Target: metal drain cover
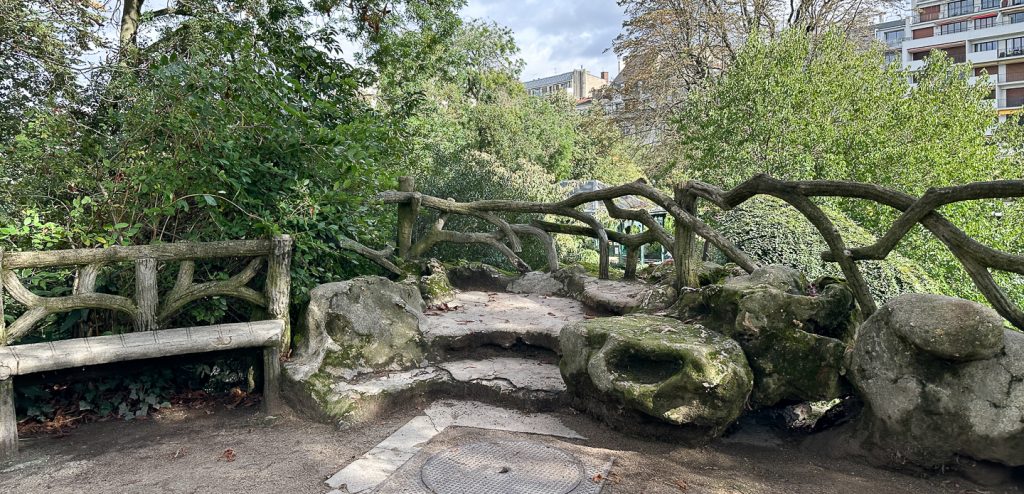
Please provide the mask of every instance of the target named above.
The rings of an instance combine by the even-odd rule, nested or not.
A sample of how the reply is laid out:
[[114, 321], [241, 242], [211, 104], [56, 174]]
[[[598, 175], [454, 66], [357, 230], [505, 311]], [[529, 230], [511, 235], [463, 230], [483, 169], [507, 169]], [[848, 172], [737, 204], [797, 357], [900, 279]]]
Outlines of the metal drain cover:
[[578, 458], [556, 448], [540, 443], [525, 441], [504, 441], [500, 442], [479, 442], [450, 448], [434, 455], [422, 466], [421, 479], [432, 494], [464, 494], [477, 493], [500, 494], [568, 494], [578, 487], [585, 477], [584, 466]]

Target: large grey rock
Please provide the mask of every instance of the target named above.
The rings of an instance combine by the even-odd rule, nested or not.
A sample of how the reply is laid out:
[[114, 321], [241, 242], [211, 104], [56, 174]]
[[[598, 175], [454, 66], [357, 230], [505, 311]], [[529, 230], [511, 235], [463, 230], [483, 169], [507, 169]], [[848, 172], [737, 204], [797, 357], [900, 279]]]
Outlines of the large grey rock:
[[564, 288], [561, 282], [554, 278], [551, 274], [542, 272], [529, 272], [516, 279], [509, 284], [507, 290], [513, 293], [520, 293], [541, 295], [548, 296], [555, 295], [563, 292]]
[[811, 287], [800, 272], [781, 266], [766, 266], [750, 274], [728, 278], [723, 283], [704, 286], [695, 294], [681, 299], [681, 303], [689, 299], [690, 306], [675, 309], [680, 317], [698, 320], [711, 329], [737, 340], [743, 348], [754, 374], [754, 388], [751, 401], [754, 406], [771, 406], [781, 402], [820, 401], [838, 397], [843, 389], [844, 353], [861, 316], [850, 290], [841, 282], [830, 279], [820, 280]]
[[[920, 465], [933, 466], [950, 463], [957, 454], [1017, 467], [1024, 464], [1024, 333], [1001, 328], [1001, 320], [993, 310], [976, 303], [934, 295], [904, 295], [885, 305], [859, 328], [851, 356], [850, 379], [867, 405], [867, 414], [861, 422], [862, 435], [870, 446]], [[997, 328], [1001, 340], [997, 342], [993, 335]]]
[[636, 315], [593, 319], [572, 324], [561, 330], [562, 355], [560, 369], [574, 403], [607, 419], [623, 419], [623, 410], [641, 414], [669, 424], [693, 426], [707, 435], [718, 435], [739, 416], [743, 409], [752, 386], [752, 374], [741, 349], [736, 342], [701, 326], [688, 324], [666, 317]]
[[376, 371], [413, 369], [425, 365], [424, 342], [420, 327], [425, 321], [423, 313], [425, 305], [417, 287], [410, 283], [397, 283], [381, 277], [362, 277], [342, 282], [321, 285], [310, 291], [310, 301], [303, 323], [304, 334], [297, 341], [293, 356], [285, 365], [286, 391], [290, 397], [316, 409], [309, 414], [339, 418], [351, 407], [331, 388], [336, 382], [356, 379], [358, 375]]
[[1004, 319], [992, 310], [988, 310], [976, 303], [966, 300], [939, 295], [917, 294], [906, 294], [888, 303], [891, 313], [889, 326], [907, 341], [919, 349], [937, 357], [950, 360], [966, 361], [990, 358], [999, 354], [1004, 344]]

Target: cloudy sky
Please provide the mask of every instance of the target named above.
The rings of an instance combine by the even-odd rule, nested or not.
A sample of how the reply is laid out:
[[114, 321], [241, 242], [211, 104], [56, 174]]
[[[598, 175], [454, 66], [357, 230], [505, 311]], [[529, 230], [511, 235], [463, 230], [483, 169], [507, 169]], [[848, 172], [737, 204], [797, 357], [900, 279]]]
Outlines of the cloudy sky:
[[468, 5], [462, 12], [463, 18], [479, 18], [492, 20], [513, 30], [522, 56], [526, 63], [522, 76], [524, 81], [570, 71], [581, 66], [595, 75], [607, 70], [613, 78], [617, 72], [617, 59], [610, 49], [612, 41], [619, 33], [624, 16], [622, 10], [614, 0], [469, 0]]

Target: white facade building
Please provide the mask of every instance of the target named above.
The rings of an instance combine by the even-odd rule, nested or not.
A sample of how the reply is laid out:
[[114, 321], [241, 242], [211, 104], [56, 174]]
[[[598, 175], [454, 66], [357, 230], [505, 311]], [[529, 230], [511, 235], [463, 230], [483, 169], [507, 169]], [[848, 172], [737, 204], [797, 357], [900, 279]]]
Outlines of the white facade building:
[[524, 86], [530, 95], [539, 96], [547, 96], [553, 94], [563, 93], [572, 99], [578, 102], [592, 96], [593, 91], [607, 86], [609, 82], [607, 72], [602, 72], [600, 77], [592, 75], [586, 69], [577, 69], [570, 72], [524, 82]]
[[956, 62], [970, 62], [974, 68], [976, 78], [985, 77], [994, 85], [993, 103], [1003, 115], [1019, 110], [1024, 104], [1024, 0], [961, 0], [955, 1], [911, 0], [911, 18], [875, 25], [876, 38], [887, 44], [887, 60], [898, 60], [910, 70], [920, 69], [931, 50], [942, 50]]

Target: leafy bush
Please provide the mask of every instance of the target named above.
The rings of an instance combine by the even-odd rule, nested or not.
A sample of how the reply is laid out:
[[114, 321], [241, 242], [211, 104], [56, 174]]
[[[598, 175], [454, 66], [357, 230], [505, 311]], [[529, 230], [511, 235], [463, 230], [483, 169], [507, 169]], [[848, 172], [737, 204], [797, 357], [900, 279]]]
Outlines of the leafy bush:
[[[733, 242], [744, 252], [761, 264], [783, 264], [802, 271], [811, 279], [823, 276], [843, 277], [838, 264], [822, 261], [820, 253], [829, 249], [818, 231], [796, 210], [783, 201], [774, 198], [761, 197], [750, 200], [731, 211], [713, 213], [708, 222]], [[945, 293], [949, 290], [943, 283], [932, 278], [917, 264], [894, 252], [886, 260], [857, 262], [877, 301], [885, 302], [903, 293]], [[844, 215], [831, 208], [823, 207], [838, 229], [849, 247], [869, 245], [875, 241], [873, 236]], [[725, 256], [712, 248], [713, 261], [726, 262]]]
[[79, 380], [64, 382], [17, 385], [15, 389], [15, 406], [18, 419], [29, 419], [38, 422], [46, 422], [64, 416], [74, 416], [91, 420], [115, 417], [127, 420], [144, 417], [157, 410], [171, 406], [171, 402], [175, 396], [192, 391], [200, 391], [210, 394], [222, 393], [233, 387], [245, 387], [247, 383], [247, 360], [232, 357], [199, 364], [188, 364], [159, 368], [146, 368], [138, 372], [126, 373], [110, 372], [87, 381]]

